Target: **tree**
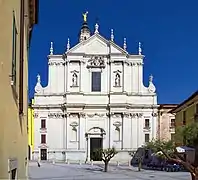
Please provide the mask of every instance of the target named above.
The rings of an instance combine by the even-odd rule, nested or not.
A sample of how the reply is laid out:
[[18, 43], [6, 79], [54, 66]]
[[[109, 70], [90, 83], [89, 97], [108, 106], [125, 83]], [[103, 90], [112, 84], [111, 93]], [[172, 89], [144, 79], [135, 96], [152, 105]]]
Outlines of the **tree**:
[[117, 153], [117, 152], [114, 147], [113, 148], [103, 149], [98, 149], [95, 151], [95, 155], [99, 157], [101, 157], [101, 158], [105, 165], [104, 170], [106, 173], [108, 170], [108, 165], [110, 161]]
[[195, 158], [193, 163], [192, 163], [187, 160], [177, 151], [175, 143], [172, 141], [157, 140], [153, 140], [150, 142], [146, 144], [145, 148], [151, 149], [154, 153], [161, 151], [164, 157], [165, 158], [172, 161], [183, 165], [185, 169], [189, 171], [191, 174], [192, 180], [198, 180], [198, 123], [191, 123], [191, 124], [178, 128], [176, 132], [176, 140], [183, 143], [184, 146], [191, 147], [195, 148]]

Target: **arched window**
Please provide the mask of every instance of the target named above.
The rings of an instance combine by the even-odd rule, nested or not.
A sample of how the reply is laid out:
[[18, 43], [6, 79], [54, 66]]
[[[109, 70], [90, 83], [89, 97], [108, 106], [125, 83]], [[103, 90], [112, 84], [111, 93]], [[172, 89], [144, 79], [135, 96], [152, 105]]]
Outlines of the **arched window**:
[[78, 86], [78, 77], [76, 73], [73, 73], [72, 78], [72, 86]]
[[118, 73], [116, 73], [115, 78], [115, 85], [116, 87], [120, 87], [121, 86], [120, 79], [120, 74]]

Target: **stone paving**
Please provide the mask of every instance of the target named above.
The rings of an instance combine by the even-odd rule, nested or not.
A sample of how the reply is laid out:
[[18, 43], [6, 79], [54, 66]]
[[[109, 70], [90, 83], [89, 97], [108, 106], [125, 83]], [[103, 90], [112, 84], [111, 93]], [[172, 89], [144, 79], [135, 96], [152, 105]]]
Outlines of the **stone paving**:
[[103, 172], [103, 166], [101, 165], [87, 165], [85, 164], [81, 165], [69, 164], [58, 163], [60, 164], [41, 163], [41, 167], [40, 168], [38, 167], [36, 162], [30, 162], [29, 165], [29, 179], [36, 180], [91, 180], [100, 180], [104, 179], [113, 180], [157, 180], [186, 180], [190, 179], [190, 174], [186, 172], [165, 172], [159, 171], [143, 170], [140, 172], [137, 171], [137, 168], [124, 166], [110, 166], [109, 168], [109, 172]]

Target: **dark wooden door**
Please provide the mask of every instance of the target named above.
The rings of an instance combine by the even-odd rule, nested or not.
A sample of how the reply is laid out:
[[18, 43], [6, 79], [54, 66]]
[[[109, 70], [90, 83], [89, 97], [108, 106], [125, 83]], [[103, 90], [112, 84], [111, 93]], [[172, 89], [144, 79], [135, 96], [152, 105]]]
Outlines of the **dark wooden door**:
[[103, 148], [102, 145], [102, 141], [103, 143], [102, 138], [90, 138], [90, 156], [91, 160], [95, 161], [99, 161], [103, 160], [100, 158], [102, 158], [102, 154], [98, 154], [98, 152], [96, 155], [95, 151], [98, 149], [102, 149]]
[[12, 180], [16, 179], [16, 173], [17, 169], [13, 169], [12, 171], [11, 169], [11, 178]]
[[40, 153], [41, 157], [41, 160], [47, 160], [47, 149], [41, 149], [40, 151], [41, 155]]

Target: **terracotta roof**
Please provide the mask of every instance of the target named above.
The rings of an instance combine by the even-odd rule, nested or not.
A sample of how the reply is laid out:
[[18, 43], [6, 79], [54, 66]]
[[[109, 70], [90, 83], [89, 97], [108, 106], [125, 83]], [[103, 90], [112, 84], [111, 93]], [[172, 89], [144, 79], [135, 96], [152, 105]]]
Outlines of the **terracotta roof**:
[[159, 104], [158, 110], [159, 108], [159, 110], [162, 109], [170, 109], [175, 108], [179, 105], [177, 104]]

